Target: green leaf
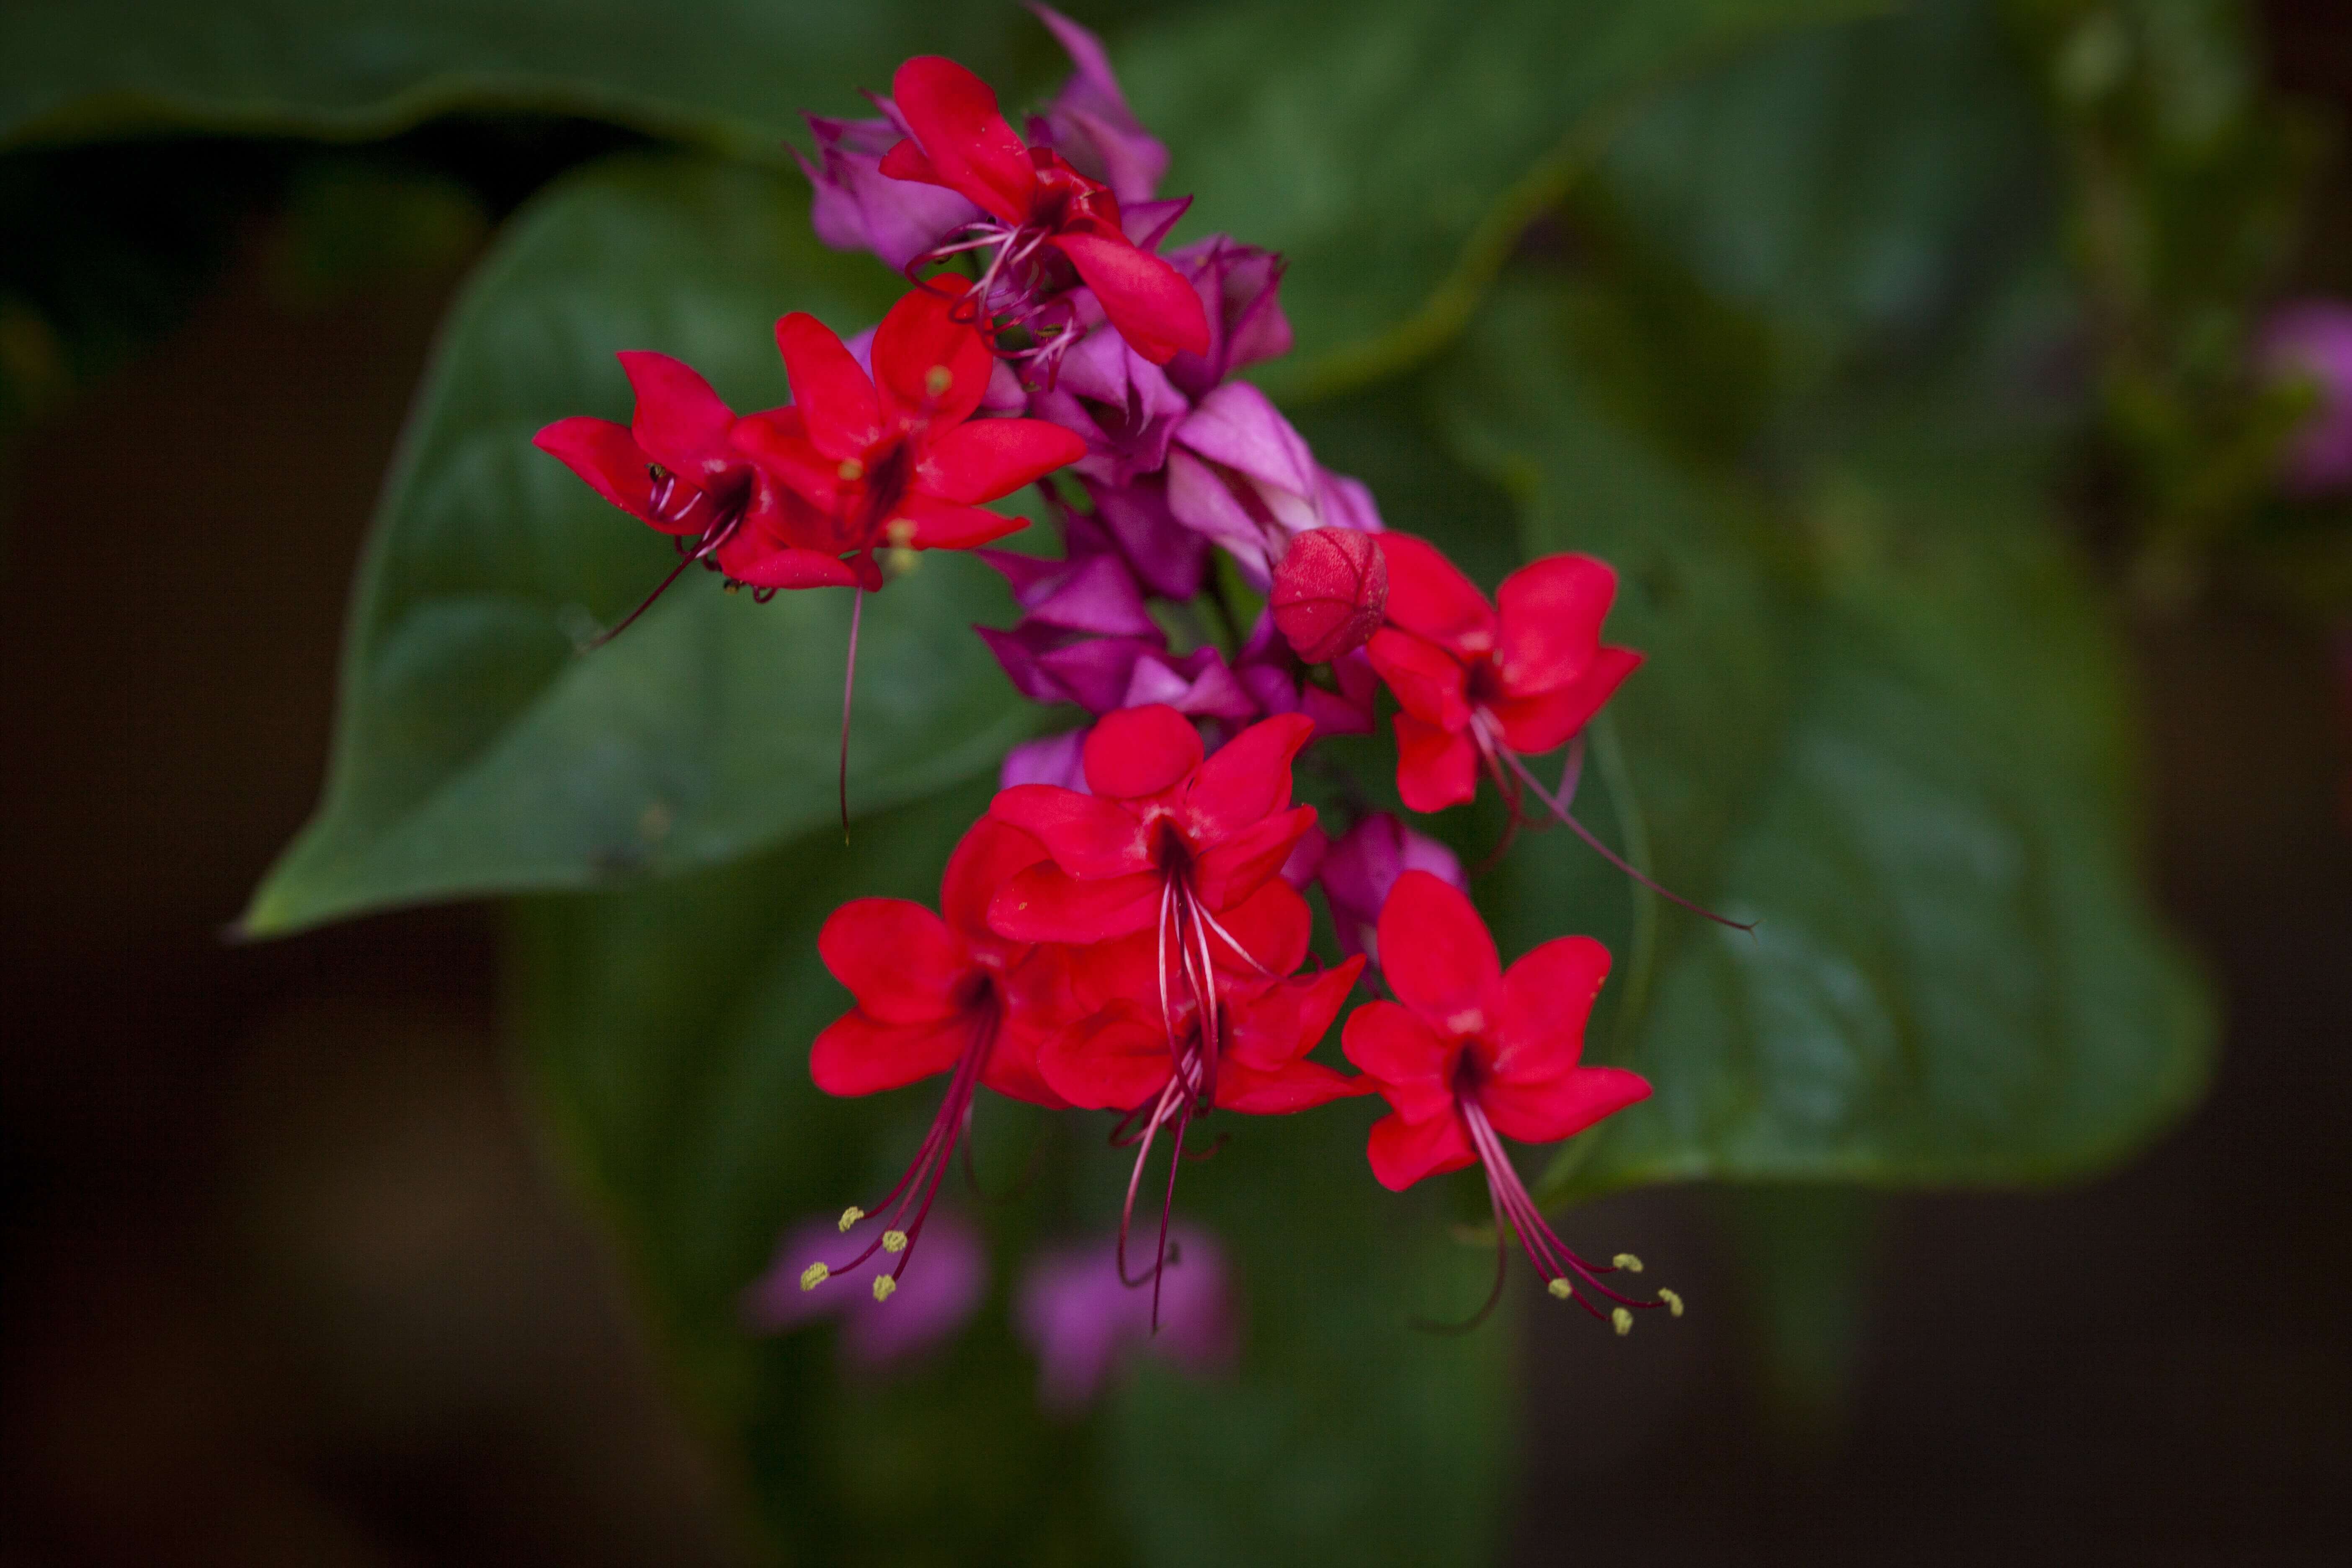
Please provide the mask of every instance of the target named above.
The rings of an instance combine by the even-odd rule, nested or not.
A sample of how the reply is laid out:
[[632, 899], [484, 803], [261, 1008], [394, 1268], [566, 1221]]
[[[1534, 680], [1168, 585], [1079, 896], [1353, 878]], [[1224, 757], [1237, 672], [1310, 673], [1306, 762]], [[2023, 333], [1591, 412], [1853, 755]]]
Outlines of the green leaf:
[[605, 119], [756, 160], [781, 161], [780, 137], [801, 132], [799, 111], [860, 113], [859, 87], [886, 89], [895, 66], [915, 53], [947, 52], [1005, 86], [1040, 87], [1059, 66], [1049, 39], [1018, 6], [869, 0], [852, 5], [765, 0], [19, 0], [0, 14], [0, 143], [73, 139], [174, 128], [349, 139], [382, 136], [443, 113], [489, 109]]
[[1106, 1412], [1074, 1428], [1047, 1423], [1030, 1394], [1034, 1364], [1009, 1330], [1005, 1306], [1019, 1268], [1035, 1246], [1100, 1235], [1117, 1217], [1128, 1156], [1103, 1144], [1108, 1116], [1036, 1116], [984, 1098], [975, 1144], [986, 1189], [1008, 1190], [1024, 1163], [1035, 1178], [1023, 1198], [984, 1210], [998, 1281], [991, 1300], [950, 1352], [887, 1382], [848, 1383], [830, 1363], [824, 1330], [757, 1342], [740, 1327], [736, 1304], [784, 1226], [887, 1187], [938, 1102], [939, 1083], [853, 1102], [826, 1100], [807, 1080], [808, 1043], [848, 1000], [820, 966], [814, 936], [831, 909], [852, 895], [932, 896], [950, 846], [989, 798], [971, 786], [863, 822], [854, 853], [823, 831], [756, 859], [624, 892], [521, 900], [510, 953], [531, 1082], [561, 1159], [614, 1229], [654, 1325], [719, 1439], [747, 1455], [758, 1510], [797, 1559], [887, 1549], [908, 1560], [1271, 1563], [1336, 1547], [1365, 1563], [1476, 1563], [1493, 1542], [1505, 1479], [1507, 1323], [1464, 1340], [1430, 1336], [1408, 1326], [1413, 1313], [1459, 1316], [1480, 1299], [1487, 1257], [1447, 1241], [1427, 1194], [1396, 1199], [1372, 1184], [1361, 1150], [1372, 1108], [1356, 1103], [1280, 1121], [1236, 1118], [1230, 1144], [1182, 1173], [1178, 1211], [1220, 1237], [1244, 1290], [1244, 1354], [1231, 1376], [1197, 1378], [1148, 1366], [1118, 1388]]
[[[2133, 742], [2116, 641], [2045, 517], [2047, 468], [2039, 437], [1898, 408], [1814, 479], [1804, 501], [1781, 515], [1669, 468], [1601, 410], [1567, 354], [1573, 305], [1556, 286], [1500, 298], [1448, 372], [1458, 446], [1521, 487], [1528, 552], [1588, 548], [1616, 558], [1626, 581], [1609, 633], [1653, 653], [1614, 707], [1633, 798], [1667, 884], [1758, 926], [1753, 936], [1675, 917], [1655, 953], [1634, 951], [1616, 982], [1638, 997], [1654, 965], [1656, 994], [1609, 1051], [1651, 1077], [1656, 1096], [1570, 1148], [1554, 1192], [1704, 1177], [1901, 1184], [2054, 1179], [2116, 1160], [2179, 1112], [2201, 1087], [2211, 1022], [2201, 991], [2149, 912], [2138, 869]], [[1547, 857], [1586, 855], [1557, 836], [1517, 851], [1498, 888], [1514, 950], [1569, 929], [1626, 931], [1630, 895]]]
[[1140, 37], [1118, 58], [1137, 111], [1175, 153], [1167, 189], [1196, 194], [1193, 222], [1282, 252], [1290, 263], [1283, 300], [1298, 336], [1296, 357], [1263, 368], [1270, 390], [1303, 397], [1368, 381], [1426, 354], [1458, 331], [1527, 224], [1594, 160], [1628, 110], [1665, 79], [1768, 33], [1878, 9], [1866, 0], [1496, 0], [1471, 5], [1436, 0], [1379, 0], [1349, 5], [1254, 3], [1181, 17]]
[[[1193, 222], [1287, 254], [1298, 356], [1265, 371], [1269, 383], [1294, 394], [1360, 381], [1427, 353], [1456, 331], [1528, 219], [1559, 195], [1643, 93], [1764, 34], [1880, 8], [1883, 0], [1386, 0], [1357, 5], [1251, 1], [1183, 9], [1139, 28], [1131, 7], [1110, 40], [1139, 114], [1177, 154], [1167, 190], [1197, 195]], [[916, 53], [950, 54], [989, 79], [1013, 110], [1058, 80], [1062, 64], [1045, 32], [1013, 4], [839, 5], [715, 0], [652, 7], [628, 0], [368, 0], [331, 7], [310, 0], [32, 0], [0, 14], [0, 144], [179, 127], [341, 138], [374, 137], [457, 110], [517, 110], [606, 119], [752, 161], [780, 163], [803, 109], [854, 114], [856, 87], [885, 88], [898, 61]]]
[[[383, 905], [516, 889], [576, 888], [743, 857], [831, 816], [850, 595], [838, 590], [782, 595], [764, 606], [691, 573], [625, 636], [583, 656], [574, 647], [595, 626], [614, 624], [674, 562], [667, 541], [612, 507], [530, 442], [538, 426], [569, 413], [627, 417], [630, 395], [612, 354], [621, 348], [659, 348], [697, 364], [738, 409], [781, 404], [787, 394], [772, 324], [786, 309], [810, 309], [846, 333], [877, 319], [891, 295], [887, 272], [815, 247], [793, 183], [762, 173], [672, 158], [604, 164], [559, 184], [520, 216], [453, 311], [390, 479], [362, 568], [344, 656], [341, 710], [323, 805], [256, 895], [245, 929], [270, 934]], [[849, 788], [859, 809], [879, 808], [993, 766], [1033, 719], [973, 642], [967, 623], [1006, 618], [1010, 607], [992, 573], [967, 557], [935, 555], [873, 597], [864, 619]]]

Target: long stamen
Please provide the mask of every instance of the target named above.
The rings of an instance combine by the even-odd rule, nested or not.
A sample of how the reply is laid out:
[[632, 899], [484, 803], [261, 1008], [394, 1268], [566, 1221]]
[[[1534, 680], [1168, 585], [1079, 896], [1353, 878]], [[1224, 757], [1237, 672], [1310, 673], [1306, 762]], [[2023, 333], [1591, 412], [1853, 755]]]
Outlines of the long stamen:
[[855, 590], [852, 621], [847, 644], [840, 742], [838, 784], [840, 814], [845, 847], [850, 840], [850, 823], [847, 786], [847, 770], [852, 705], [865, 588], [861, 585]]
[[877, 1300], [887, 1300], [909, 1262], [940, 1186], [969, 1130], [976, 1091], [993, 1045], [1001, 1014], [993, 1005], [974, 1023], [972, 1037], [958, 1060], [945, 1097], [921, 1145], [898, 1182], [871, 1211], [854, 1206], [844, 1213], [840, 1227], [845, 1233], [865, 1218], [887, 1215], [885, 1228], [858, 1253], [840, 1264], [813, 1263], [801, 1275], [803, 1289], [812, 1289], [833, 1275], [861, 1266], [878, 1249], [898, 1255], [897, 1267], [874, 1283]]
[[583, 654], [599, 648], [615, 638], [652, 606], [688, 568], [708, 559], [731, 534], [736, 524], [731, 521], [705, 537], [693, 550], [683, 554], [678, 563], [646, 597], [619, 623], [589, 641], [580, 649]]
[[1739, 922], [1713, 911], [1666, 889], [1620, 857], [1571, 814], [1560, 801], [1546, 792], [1520, 758], [1507, 747], [1496, 744], [1496, 751], [1531, 792], [1544, 803], [1553, 816], [1614, 868], [1658, 895], [1712, 921], [1737, 930], [1753, 932], [1755, 922]]

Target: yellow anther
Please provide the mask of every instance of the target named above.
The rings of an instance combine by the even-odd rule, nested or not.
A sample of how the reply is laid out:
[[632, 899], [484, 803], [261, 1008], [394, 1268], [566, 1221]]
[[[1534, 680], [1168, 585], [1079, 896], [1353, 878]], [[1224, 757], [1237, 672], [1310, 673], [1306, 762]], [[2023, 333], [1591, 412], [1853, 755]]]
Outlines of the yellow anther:
[[1684, 1312], [1684, 1303], [1678, 1293], [1671, 1289], [1661, 1288], [1657, 1293], [1658, 1298], [1668, 1306], [1671, 1316], [1680, 1318]]
[[841, 1232], [845, 1233], [866, 1215], [866, 1212], [856, 1205], [850, 1205], [845, 1209], [838, 1222], [838, 1227]]
[[848, 458], [840, 462], [836, 471], [840, 479], [848, 482], [854, 482], [862, 479], [865, 473], [864, 464], [857, 458]]
[[910, 520], [901, 518], [891, 521], [885, 528], [885, 536], [888, 544], [895, 549], [910, 548], [916, 533], [916, 524]]
[[946, 364], [935, 364], [927, 371], [924, 381], [925, 391], [929, 397], [937, 398], [944, 396], [953, 384], [953, 374]]
[[1562, 1300], [1569, 1300], [1573, 1294], [1572, 1287], [1568, 1279], [1560, 1277], [1549, 1281], [1547, 1289], [1552, 1297]]
[[897, 1289], [897, 1282], [895, 1279], [887, 1275], [876, 1278], [872, 1283], [873, 1297], [877, 1303], [887, 1301]]
[[1621, 1337], [1629, 1333], [1633, 1322], [1633, 1313], [1627, 1309], [1621, 1306], [1612, 1310], [1612, 1319], [1615, 1331]]
[[810, 1264], [800, 1276], [801, 1288], [805, 1291], [811, 1290], [829, 1278], [831, 1272], [828, 1265], [822, 1262]]
[[1643, 1272], [1644, 1267], [1639, 1258], [1629, 1253], [1622, 1253], [1615, 1255], [1612, 1263], [1615, 1268], [1635, 1274]]
[[914, 571], [921, 563], [920, 553], [909, 548], [890, 548], [881, 553], [881, 563], [886, 574], [893, 578], [903, 576]]
[[741, 585], [740, 582], [730, 579], [723, 584], [722, 591], [730, 595], [740, 592]]
[[910, 1239], [906, 1232], [894, 1229], [884, 1232], [882, 1245], [885, 1251], [893, 1254], [897, 1254], [905, 1250]]

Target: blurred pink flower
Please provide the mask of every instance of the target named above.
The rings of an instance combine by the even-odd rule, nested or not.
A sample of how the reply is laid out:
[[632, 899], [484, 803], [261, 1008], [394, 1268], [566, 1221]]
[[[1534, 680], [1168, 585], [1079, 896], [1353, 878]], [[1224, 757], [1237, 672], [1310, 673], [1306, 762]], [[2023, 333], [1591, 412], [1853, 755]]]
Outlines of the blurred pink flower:
[[983, 1244], [972, 1226], [954, 1212], [935, 1208], [923, 1226], [921, 1267], [908, 1269], [887, 1300], [875, 1300], [871, 1281], [898, 1265], [897, 1256], [878, 1250], [863, 1264], [832, 1273], [822, 1290], [803, 1290], [801, 1273], [811, 1260], [840, 1250], [840, 1226], [833, 1217], [814, 1217], [786, 1232], [766, 1273], [746, 1289], [740, 1304], [744, 1322], [757, 1332], [783, 1332], [829, 1316], [842, 1319], [841, 1352], [862, 1368], [881, 1369], [915, 1357], [954, 1338], [986, 1295], [988, 1267]]
[[2322, 298], [2289, 302], [2273, 312], [2263, 329], [2256, 355], [2262, 370], [2272, 381], [2307, 380], [2315, 386], [2317, 404], [2285, 447], [2282, 477], [2289, 489], [2308, 494], [2352, 487], [2352, 303]]
[[1366, 816], [1332, 842], [1318, 868], [1344, 952], [1364, 952], [1378, 964], [1377, 928], [1381, 911], [1398, 879], [1407, 870], [1426, 870], [1458, 889], [1467, 890], [1467, 882], [1455, 854], [1444, 845], [1409, 829], [1393, 815], [1380, 813]]
[[1114, 1238], [1048, 1251], [1032, 1260], [1017, 1292], [1016, 1324], [1040, 1358], [1039, 1402], [1050, 1413], [1076, 1415], [1099, 1396], [1124, 1352], [1131, 1349], [1157, 1355], [1197, 1373], [1230, 1365], [1237, 1349], [1237, 1313], [1228, 1266], [1215, 1240], [1197, 1226], [1179, 1224], [1171, 1229], [1168, 1264], [1160, 1290], [1160, 1330], [1153, 1334], [1149, 1275], [1142, 1288], [1129, 1288], [1119, 1280]]

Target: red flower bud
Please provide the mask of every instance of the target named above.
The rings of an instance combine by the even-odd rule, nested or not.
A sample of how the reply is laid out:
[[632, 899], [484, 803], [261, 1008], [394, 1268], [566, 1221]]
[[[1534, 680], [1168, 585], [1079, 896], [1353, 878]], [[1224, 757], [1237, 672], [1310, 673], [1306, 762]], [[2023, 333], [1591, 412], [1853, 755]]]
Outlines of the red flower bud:
[[1326, 526], [1297, 535], [1275, 573], [1270, 603], [1276, 623], [1300, 658], [1309, 664], [1328, 663], [1362, 646], [1381, 625], [1389, 591], [1388, 563], [1371, 534], [1350, 529]]

